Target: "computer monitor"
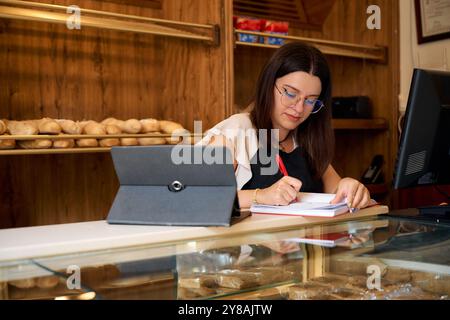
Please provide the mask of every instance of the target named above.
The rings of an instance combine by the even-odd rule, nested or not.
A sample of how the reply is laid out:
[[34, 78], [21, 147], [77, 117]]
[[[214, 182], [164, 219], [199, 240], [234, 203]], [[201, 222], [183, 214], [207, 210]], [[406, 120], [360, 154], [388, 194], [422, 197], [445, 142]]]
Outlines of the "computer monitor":
[[404, 126], [401, 137], [394, 176], [394, 188], [397, 189], [425, 185], [450, 184], [450, 72], [433, 71], [429, 70], [415, 69], [413, 75], [405, 117]]

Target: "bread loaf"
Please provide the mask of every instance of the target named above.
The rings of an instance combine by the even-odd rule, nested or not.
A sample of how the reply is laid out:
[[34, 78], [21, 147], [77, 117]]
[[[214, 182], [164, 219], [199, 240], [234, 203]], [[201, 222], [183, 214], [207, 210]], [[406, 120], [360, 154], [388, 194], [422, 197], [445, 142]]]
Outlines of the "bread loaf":
[[[167, 134], [171, 134], [173, 136], [171, 137], [166, 138], [166, 142], [169, 144], [177, 144], [181, 142], [182, 141], [182, 137], [180, 136], [188, 134], [190, 132], [183, 128], [184, 127], [180, 124], [172, 121], [165, 120], [161, 120], [160, 122], [159, 120], [160, 127], [163, 132]], [[189, 140], [185, 140], [189, 142], [191, 141]]]
[[108, 147], [119, 146], [120, 144], [120, 140], [117, 138], [111, 138], [107, 139], [100, 139], [99, 141], [99, 145], [102, 147]]
[[116, 118], [111, 117], [109, 118], [104, 119], [101, 123], [105, 125], [115, 125], [121, 128], [124, 121], [116, 119]]
[[140, 120], [140, 122], [142, 126], [141, 132], [143, 133], [156, 132], [160, 131], [160, 128], [159, 121], [155, 119], [149, 118], [148, 119], [144, 119]]
[[[120, 139], [118, 138], [110, 138], [106, 139], [103, 139], [99, 140], [99, 142], [100, 146], [105, 147], [119, 146], [120, 144]], [[117, 126], [112, 124], [108, 124], [103, 126], [105, 126], [106, 135], [107, 134], [120, 134], [122, 133], [121, 129]]]
[[182, 130], [184, 129], [182, 125], [178, 123], [172, 121], [164, 120], [160, 120], [159, 123], [161, 131], [165, 133], [171, 134], [177, 130]]
[[18, 141], [18, 143], [21, 148], [28, 149], [47, 149], [52, 147], [52, 141], [48, 139], [38, 139], [34, 140], [24, 140]]
[[89, 138], [87, 139], [80, 139], [76, 141], [76, 145], [79, 147], [96, 147], [98, 146], [98, 142], [97, 139]]
[[91, 122], [94, 122], [91, 120], [82, 120], [84, 121], [79, 121], [78, 124], [79, 125], [82, 132], [80, 133], [83, 133], [84, 127]]
[[94, 135], [106, 135], [106, 132], [105, 125], [98, 123], [94, 121], [89, 121], [83, 128], [82, 132], [85, 134]]
[[75, 146], [75, 142], [74, 139], [59, 139], [53, 141], [53, 148], [61, 149], [64, 148], [72, 148]]
[[[6, 140], [1, 139], [0, 142], [0, 149], [13, 149], [15, 148], [16, 142], [14, 139], [4, 139]], [[6, 136], [5, 134], [4, 136]]]
[[131, 119], [124, 121], [122, 125], [121, 126], [122, 131], [126, 133], [133, 134], [139, 133], [141, 131], [142, 127], [141, 123], [136, 119]]
[[61, 126], [54, 120], [50, 118], [44, 118], [36, 121], [38, 128], [40, 134], [60, 134], [62, 130]]
[[105, 128], [106, 134], [121, 134], [122, 132], [121, 128], [118, 126], [117, 125], [109, 124], [110, 125], [105, 125]]
[[7, 124], [7, 128], [10, 134], [13, 135], [35, 135], [39, 133], [38, 126], [32, 121], [8, 121]]
[[[139, 145], [143, 146], [154, 145], [162, 145], [166, 143], [166, 139], [163, 137], [148, 137], [144, 138], [137, 138]], [[161, 133], [157, 132], [153, 133], [156, 135], [161, 135]]]
[[4, 121], [0, 120], [0, 134], [4, 134], [6, 131], [7, 130], [6, 125]]
[[70, 120], [60, 119], [55, 121], [61, 126], [63, 132], [67, 134], [80, 134], [82, 133], [82, 129], [79, 122], [77, 122]]
[[135, 138], [121, 138], [120, 140], [120, 144], [123, 146], [134, 146], [138, 145], [138, 140]]

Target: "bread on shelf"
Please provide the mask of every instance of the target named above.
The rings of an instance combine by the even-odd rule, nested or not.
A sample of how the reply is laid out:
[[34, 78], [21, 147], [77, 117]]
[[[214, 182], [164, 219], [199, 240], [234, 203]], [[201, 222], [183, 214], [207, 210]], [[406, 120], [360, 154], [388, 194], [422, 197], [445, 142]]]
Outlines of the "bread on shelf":
[[53, 148], [58, 149], [70, 148], [74, 148], [75, 146], [75, 140], [73, 139], [59, 139], [53, 141]]
[[[108, 147], [119, 146], [120, 144], [120, 139], [116, 138], [109, 138], [105, 139], [100, 139], [98, 144], [102, 147]], [[122, 130], [117, 126], [112, 124], [106, 124], [108, 125], [104, 125], [106, 133], [107, 134], [121, 134]]]
[[[139, 145], [143, 146], [156, 145], [163, 145], [166, 143], [166, 139], [163, 137], [147, 137], [143, 138], [137, 138]], [[161, 133], [159, 132], [154, 132], [153, 134], [157, 135], [161, 135]]]
[[[13, 139], [0, 139], [0, 150], [9, 149], [14, 149], [16, 145], [16, 141]], [[4, 135], [2, 136], [6, 136], [8, 135]]]
[[[69, 119], [54, 119], [45, 117], [41, 119], [17, 121], [4, 119], [0, 120], [0, 134], [12, 134], [11, 139], [5, 139], [0, 141], [0, 150], [13, 149], [17, 147], [28, 149], [46, 149], [50, 148], [57, 149], [88, 148], [100, 147], [107, 148], [117, 146], [146, 146], [172, 144], [192, 144], [193, 138], [189, 137], [189, 132], [179, 123], [167, 120], [160, 120], [152, 118], [119, 120], [113, 117], [107, 118], [100, 122], [92, 120], [86, 120], [77, 121]], [[41, 139], [35, 139], [31, 136], [29, 140], [22, 140], [14, 139], [14, 135], [38, 135], [38, 134], [59, 136], [57, 138]], [[61, 135], [90, 135], [95, 137], [79, 137], [73, 138], [69, 137], [62, 139]], [[126, 136], [122, 137], [98, 137], [96, 136], [115, 135], [120, 135], [123, 134]], [[149, 135], [153, 135], [149, 137], [139, 135]], [[129, 137], [126, 135], [137, 135]], [[173, 135], [168, 138], [167, 135]]]
[[5, 133], [7, 129], [5, 122], [2, 120], [0, 120], [0, 135]]
[[121, 128], [124, 133], [135, 134], [141, 132], [142, 126], [141, 122], [139, 120], [135, 119], [130, 119], [123, 122]]
[[98, 143], [97, 139], [89, 138], [85, 138], [87, 139], [80, 139], [76, 140], [76, 144], [78, 147], [85, 148], [98, 147]]
[[54, 120], [50, 118], [41, 118], [43, 119], [35, 120], [36, 125], [37, 123], [38, 129], [40, 134], [45, 134], [56, 135], [61, 133], [62, 129], [60, 125]]
[[77, 135], [82, 133], [82, 129], [79, 122], [78, 121], [76, 122], [72, 120], [60, 119], [56, 119], [58, 120], [54, 120], [61, 126], [63, 132], [67, 134], [72, 134]]
[[51, 148], [53, 143], [52, 140], [48, 139], [37, 139], [35, 140], [20, 140], [19, 139], [18, 144], [21, 148], [28, 149], [46, 149]]
[[160, 124], [158, 120], [150, 118], [146, 118], [148, 119], [141, 119], [140, 122], [142, 126], [141, 133], [159, 132], [161, 130], [160, 128]]
[[120, 140], [120, 144], [123, 146], [137, 146], [139, 144], [137, 138], [121, 138]]
[[32, 121], [17, 121], [9, 120], [11, 121], [7, 121], [7, 126], [8, 132], [12, 135], [35, 135], [39, 133], [38, 127], [36, 123]]

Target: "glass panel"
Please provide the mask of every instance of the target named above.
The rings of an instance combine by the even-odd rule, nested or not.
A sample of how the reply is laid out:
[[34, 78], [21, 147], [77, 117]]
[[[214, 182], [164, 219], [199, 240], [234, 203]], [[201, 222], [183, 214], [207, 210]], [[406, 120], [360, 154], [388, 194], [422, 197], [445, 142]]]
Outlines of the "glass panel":
[[[450, 292], [450, 227], [394, 218], [382, 217], [301, 228], [271, 232], [238, 235], [231, 237], [146, 246], [86, 252], [40, 259], [11, 262], [0, 264], [0, 298], [5, 299], [205, 299], [217, 298], [238, 299], [447, 299]], [[76, 288], [76, 270], [80, 271], [80, 288]]]

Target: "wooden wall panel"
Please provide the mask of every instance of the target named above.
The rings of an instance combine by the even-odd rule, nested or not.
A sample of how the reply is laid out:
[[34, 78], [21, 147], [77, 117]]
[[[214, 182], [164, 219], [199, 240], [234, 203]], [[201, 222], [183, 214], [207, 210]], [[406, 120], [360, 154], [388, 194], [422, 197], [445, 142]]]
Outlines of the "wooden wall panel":
[[[72, 31], [61, 25], [4, 19], [0, 20], [0, 117], [19, 120], [46, 116], [78, 120], [91, 119], [99, 121], [110, 116], [124, 119], [152, 117], [177, 121], [192, 131], [194, 120], [203, 120], [205, 129], [222, 120], [225, 116], [229, 85], [225, 83], [225, 70], [222, 66], [227, 58], [233, 60], [227, 53], [224, 39], [231, 33], [221, 28], [221, 46], [210, 46], [200, 42], [148, 35], [87, 28]], [[118, 185], [109, 154], [82, 154], [76, 155], [29, 156], [0, 157], [0, 184], [1, 188], [0, 227], [11, 227], [103, 219], [107, 214]], [[224, 4], [229, 0], [163, 0], [161, 10], [150, 6], [138, 6], [122, 4], [118, 1], [112, 2], [84, 0], [76, 2], [79, 7], [198, 23], [223, 25], [225, 20], [223, 10]], [[65, 0], [41, 2], [71, 5], [73, 1]]]
[[[389, 186], [391, 181], [397, 146], [397, 137], [396, 128], [398, 104], [397, 99], [399, 88], [399, 72], [398, 5], [397, 1], [385, 0], [364, 1], [358, 0], [337, 0], [325, 22], [322, 31], [290, 29], [289, 34], [314, 38], [348, 42], [366, 45], [380, 45], [388, 48], [388, 60], [386, 64], [370, 62], [359, 59], [331, 56], [327, 56], [332, 74], [334, 96], [369, 95], [374, 105], [373, 116], [387, 119], [389, 127], [388, 132], [366, 131], [336, 131], [336, 153], [334, 165], [341, 175], [359, 178], [369, 164], [374, 155], [381, 154], [385, 155], [386, 164], [384, 168], [386, 180]], [[234, 64], [236, 76], [235, 101], [238, 107], [246, 107], [253, 93], [256, 80], [263, 65], [273, 53], [273, 49], [244, 47], [238, 47], [235, 52]], [[366, 10], [369, 5], [379, 5], [381, 10], [381, 30], [369, 30], [366, 26], [367, 15]]]

